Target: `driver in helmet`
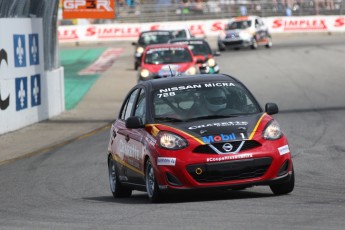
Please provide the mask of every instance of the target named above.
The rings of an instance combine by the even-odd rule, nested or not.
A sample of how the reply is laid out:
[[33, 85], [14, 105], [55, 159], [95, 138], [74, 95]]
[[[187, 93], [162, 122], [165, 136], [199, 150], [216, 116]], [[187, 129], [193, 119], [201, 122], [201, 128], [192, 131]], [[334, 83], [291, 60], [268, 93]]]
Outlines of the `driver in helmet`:
[[206, 91], [203, 96], [204, 96], [205, 105], [208, 110], [212, 112], [216, 112], [226, 108], [227, 106], [227, 99], [226, 95], [222, 89], [220, 88], [214, 88]]

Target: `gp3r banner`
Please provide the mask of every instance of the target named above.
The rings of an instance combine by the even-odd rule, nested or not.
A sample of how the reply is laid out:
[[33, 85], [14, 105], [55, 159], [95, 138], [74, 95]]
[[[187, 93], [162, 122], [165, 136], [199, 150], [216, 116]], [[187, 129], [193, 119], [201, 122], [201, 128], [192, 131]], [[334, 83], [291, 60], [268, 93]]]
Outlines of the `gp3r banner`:
[[63, 5], [63, 18], [66, 19], [84, 18], [105, 19], [111, 19], [115, 18], [115, 9], [114, 0], [62, 0]]

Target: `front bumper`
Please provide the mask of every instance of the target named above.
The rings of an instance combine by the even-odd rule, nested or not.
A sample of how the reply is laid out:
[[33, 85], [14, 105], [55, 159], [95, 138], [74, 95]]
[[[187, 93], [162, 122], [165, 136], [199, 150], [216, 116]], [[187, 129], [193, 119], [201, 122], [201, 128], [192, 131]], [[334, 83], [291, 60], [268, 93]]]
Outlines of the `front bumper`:
[[236, 39], [226, 39], [222, 40], [218, 40], [218, 45], [223, 48], [239, 48], [248, 47], [252, 45], [253, 44], [252, 40]]
[[203, 74], [208, 74], [219, 73], [220, 71], [220, 69], [218, 65], [212, 66], [214, 67], [209, 67], [208, 65], [204, 64], [200, 66], [199, 67], [200, 73]]
[[[278, 154], [256, 154], [254, 155], [248, 154], [249, 158], [244, 159], [238, 158], [235, 160], [227, 160], [230, 159], [234, 159], [235, 155], [228, 155], [220, 156], [216, 154], [214, 158], [207, 154], [207, 160], [201, 163], [195, 162], [188, 162], [188, 159], [182, 160], [176, 158], [176, 166], [156, 166], [158, 183], [161, 189], [184, 190], [202, 189], [250, 187], [257, 185], [269, 185], [278, 183], [282, 183], [289, 180], [292, 172], [292, 163], [290, 153], [282, 156]], [[245, 156], [245, 153], [238, 155], [239, 156]]]

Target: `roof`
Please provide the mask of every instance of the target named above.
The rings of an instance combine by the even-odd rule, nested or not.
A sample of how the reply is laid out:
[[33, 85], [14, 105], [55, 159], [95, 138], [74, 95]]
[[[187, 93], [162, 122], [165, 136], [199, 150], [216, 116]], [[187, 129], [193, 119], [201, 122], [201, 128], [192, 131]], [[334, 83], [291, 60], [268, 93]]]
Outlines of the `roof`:
[[141, 34], [150, 33], [161, 32], [165, 32], [172, 33], [172, 31], [170, 30], [147, 30], [145, 31], [141, 31], [140, 36]]
[[207, 82], [233, 82], [240, 83], [240, 81], [233, 77], [228, 75], [222, 74], [197, 74], [199, 75], [189, 76], [181, 76], [166, 78], [155, 79], [144, 81], [138, 84], [148, 85], [146, 86], [152, 87], [152, 90], [176, 85], [197, 84]]
[[145, 48], [147, 49], [162, 48], [176, 47], [180, 47], [187, 48], [189, 47], [185, 44], [177, 44], [173, 43], [175, 44], [167, 43], [163, 43], [161, 44], [157, 44], [149, 45]]
[[231, 20], [237, 21], [241, 21], [252, 20], [256, 18], [258, 18], [258, 16], [239, 16], [237, 17], [231, 18]]
[[170, 40], [170, 42], [177, 42], [182, 41], [180, 42], [189, 41], [202, 41], [206, 42], [207, 41], [203, 38], [198, 38], [192, 37], [194, 38], [175, 38]]

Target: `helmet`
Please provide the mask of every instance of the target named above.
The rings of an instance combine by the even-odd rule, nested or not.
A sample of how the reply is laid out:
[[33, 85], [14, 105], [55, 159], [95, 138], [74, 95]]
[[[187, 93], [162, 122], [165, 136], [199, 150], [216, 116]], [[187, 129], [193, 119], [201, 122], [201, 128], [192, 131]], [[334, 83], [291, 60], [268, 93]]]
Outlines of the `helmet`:
[[214, 88], [206, 91], [204, 95], [206, 107], [211, 111], [215, 112], [220, 110], [226, 108], [227, 104], [227, 98], [223, 90], [219, 88]]

